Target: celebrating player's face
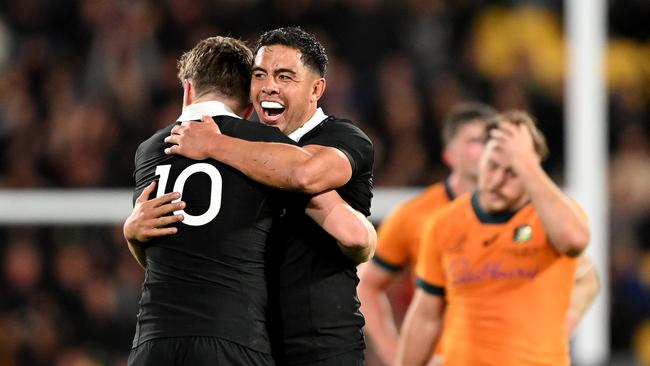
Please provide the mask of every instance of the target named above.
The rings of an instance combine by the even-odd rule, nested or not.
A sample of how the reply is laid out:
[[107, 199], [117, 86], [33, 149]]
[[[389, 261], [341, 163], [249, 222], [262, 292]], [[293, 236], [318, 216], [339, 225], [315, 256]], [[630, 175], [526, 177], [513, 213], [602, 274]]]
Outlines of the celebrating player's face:
[[522, 205], [526, 199], [525, 194], [525, 188], [522, 182], [510, 165], [508, 157], [498, 149], [496, 142], [492, 140], [487, 143], [479, 164], [479, 187], [480, 201], [486, 211], [491, 212], [501, 212], [515, 209]]
[[316, 103], [324, 91], [325, 81], [319, 74], [304, 65], [301, 59], [301, 53], [296, 49], [280, 45], [272, 45], [260, 48], [255, 58], [251, 84], [251, 96], [255, 110], [262, 122], [268, 125], [276, 126], [286, 134], [293, 132], [309, 119], [315, 111]]

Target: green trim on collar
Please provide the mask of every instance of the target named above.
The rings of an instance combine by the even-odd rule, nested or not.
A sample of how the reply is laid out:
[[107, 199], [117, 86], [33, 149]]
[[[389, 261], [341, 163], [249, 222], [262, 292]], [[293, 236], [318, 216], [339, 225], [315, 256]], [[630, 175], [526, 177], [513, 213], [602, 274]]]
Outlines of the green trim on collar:
[[500, 224], [508, 222], [518, 211], [508, 211], [496, 213], [490, 213], [483, 210], [480, 206], [478, 198], [479, 193], [476, 191], [472, 194], [471, 201], [472, 207], [474, 212], [481, 223], [488, 224]]
[[456, 197], [454, 193], [451, 188], [449, 181], [449, 178], [448, 178], [444, 180], [444, 186], [445, 192], [449, 201], [453, 201]]

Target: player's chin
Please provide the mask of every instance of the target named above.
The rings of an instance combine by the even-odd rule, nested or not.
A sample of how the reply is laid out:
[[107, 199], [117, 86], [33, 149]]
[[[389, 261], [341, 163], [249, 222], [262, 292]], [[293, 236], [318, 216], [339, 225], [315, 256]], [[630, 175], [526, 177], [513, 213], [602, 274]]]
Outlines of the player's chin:
[[490, 212], [495, 213], [501, 212], [505, 210], [507, 206], [507, 204], [505, 200], [498, 198], [491, 197], [486, 200], [486, 211]]

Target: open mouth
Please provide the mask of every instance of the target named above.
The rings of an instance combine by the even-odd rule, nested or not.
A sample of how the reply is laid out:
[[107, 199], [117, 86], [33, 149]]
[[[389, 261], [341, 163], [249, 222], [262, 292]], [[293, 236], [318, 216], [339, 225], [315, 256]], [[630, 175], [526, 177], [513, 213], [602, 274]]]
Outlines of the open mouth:
[[275, 122], [285, 110], [285, 106], [277, 102], [269, 101], [262, 101], [260, 105], [261, 105], [263, 112], [265, 122]]

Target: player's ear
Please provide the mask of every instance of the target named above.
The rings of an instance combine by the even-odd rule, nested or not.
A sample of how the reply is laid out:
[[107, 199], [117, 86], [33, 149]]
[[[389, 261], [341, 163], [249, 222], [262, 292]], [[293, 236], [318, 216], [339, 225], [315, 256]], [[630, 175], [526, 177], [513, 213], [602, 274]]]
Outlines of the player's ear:
[[322, 77], [315, 80], [312, 89], [311, 98], [314, 103], [318, 101], [320, 99], [324, 92], [326, 87], [326, 82], [325, 78], [322, 78]]
[[456, 162], [454, 158], [454, 154], [451, 151], [450, 147], [448, 146], [447, 146], [443, 148], [442, 153], [442, 159], [444, 164], [451, 168], [455, 165]]
[[192, 82], [188, 79], [184, 79], [182, 84], [183, 86], [183, 108], [187, 107], [188, 105], [192, 104], [193, 96], [193, 91], [194, 93]]

